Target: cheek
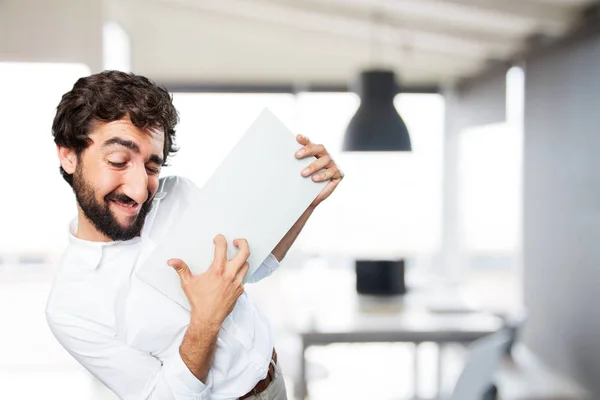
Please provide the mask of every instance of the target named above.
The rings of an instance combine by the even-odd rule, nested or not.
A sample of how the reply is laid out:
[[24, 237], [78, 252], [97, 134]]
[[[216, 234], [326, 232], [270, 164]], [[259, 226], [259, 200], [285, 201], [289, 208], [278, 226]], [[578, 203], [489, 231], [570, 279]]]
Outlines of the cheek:
[[121, 174], [113, 171], [105, 171], [96, 179], [95, 183], [96, 191], [99, 197], [103, 198], [107, 195], [113, 192], [118, 189], [121, 184]]
[[82, 177], [88, 186], [92, 187], [94, 191], [98, 201], [101, 201], [104, 197], [117, 189], [121, 183], [122, 177], [119, 173], [111, 170], [104, 167], [102, 160], [98, 160], [92, 157], [88, 157], [82, 160], [82, 169], [81, 171]]

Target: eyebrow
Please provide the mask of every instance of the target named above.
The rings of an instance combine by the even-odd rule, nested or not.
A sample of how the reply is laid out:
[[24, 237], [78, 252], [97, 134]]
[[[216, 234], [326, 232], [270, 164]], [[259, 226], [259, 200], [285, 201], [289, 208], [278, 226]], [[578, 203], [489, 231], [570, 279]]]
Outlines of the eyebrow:
[[[126, 140], [118, 137], [114, 137], [107, 140], [103, 143], [102, 148], [110, 147], [116, 144], [124, 147], [136, 153], [136, 154], [140, 154], [140, 149], [138, 145], [134, 142], [130, 140]], [[164, 160], [156, 154], [152, 154], [149, 159], [149, 162], [155, 163], [162, 166]]]
[[155, 154], [154, 154], [150, 156], [149, 161], [150, 162], [154, 163], [160, 166], [161, 165], [163, 164], [163, 159], [159, 156]]

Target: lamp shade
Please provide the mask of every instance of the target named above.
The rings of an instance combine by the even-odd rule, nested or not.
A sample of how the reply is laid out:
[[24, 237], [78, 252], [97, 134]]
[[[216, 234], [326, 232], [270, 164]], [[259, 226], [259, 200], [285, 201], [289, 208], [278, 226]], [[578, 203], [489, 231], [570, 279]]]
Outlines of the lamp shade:
[[368, 70], [361, 73], [357, 92], [361, 99], [360, 106], [351, 120], [347, 128], [342, 147], [343, 151], [412, 151], [411, 142], [407, 127], [395, 108], [393, 101], [398, 91], [393, 71], [387, 70]]

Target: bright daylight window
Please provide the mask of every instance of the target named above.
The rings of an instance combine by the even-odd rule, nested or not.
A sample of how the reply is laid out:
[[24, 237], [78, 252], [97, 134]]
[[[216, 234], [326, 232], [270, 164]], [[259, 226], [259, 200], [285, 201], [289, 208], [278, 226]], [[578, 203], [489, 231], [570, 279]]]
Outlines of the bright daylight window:
[[514, 67], [507, 73], [507, 117], [506, 122], [471, 128], [461, 133], [459, 137], [459, 178], [458, 182], [459, 200], [458, 218], [460, 223], [459, 246], [462, 270], [469, 273], [461, 276], [484, 307], [501, 312], [518, 308], [522, 305], [521, 257], [522, 225], [523, 124], [524, 74], [522, 69]]
[[[324, 143], [346, 173], [347, 180], [308, 224], [296, 247], [307, 252], [339, 252], [352, 247], [373, 253], [382, 253], [397, 246], [433, 250], [439, 243], [441, 200], [441, 159], [443, 139], [443, 98], [438, 95], [405, 94], [397, 96], [396, 103], [411, 132], [415, 151], [409, 166], [390, 171], [380, 171], [391, 159], [381, 154], [375, 156], [376, 163], [357, 161], [350, 155], [340, 154], [341, 143], [346, 125], [358, 106], [358, 97], [351, 93], [249, 94], [200, 94], [174, 93], [174, 101], [181, 117], [176, 140], [181, 150], [171, 161], [171, 166], [164, 168], [162, 176], [172, 174], [187, 176], [199, 185], [204, 183], [264, 107], [268, 107], [293, 131], [307, 135], [315, 142]], [[10, 195], [0, 196], [0, 219], [4, 222], [0, 234], [0, 254], [61, 254], [67, 239], [67, 223], [76, 215], [72, 192], [60, 175], [50, 128], [60, 96], [70, 89], [77, 78], [90, 74], [87, 67], [74, 64], [29, 64], [1, 63], [0, 68], [0, 107], [5, 125], [3, 143], [8, 148], [6, 165], [14, 166], [3, 171], [3, 186]], [[365, 247], [364, 233], [376, 229], [381, 239], [374, 248]], [[369, 204], [373, 191], [380, 191], [379, 205], [365, 213], [359, 208]], [[32, 230], [24, 221], [36, 221], [36, 229]], [[354, 236], [353, 231], [362, 232]]]
[[[340, 154], [342, 139], [346, 126], [359, 104], [359, 98], [353, 93], [301, 93], [296, 96], [289, 94], [192, 94], [176, 93], [173, 98], [181, 116], [177, 142], [181, 149], [163, 173], [183, 175], [202, 185], [263, 108], [268, 106], [292, 131], [305, 134], [315, 142], [324, 143], [348, 177], [336, 192], [310, 220], [294, 248], [310, 252], [344, 253], [349, 249], [359, 250], [370, 255], [387, 255], [397, 247], [404, 248], [412, 255], [425, 251], [432, 252], [438, 247], [441, 219], [441, 171], [443, 136], [443, 99], [440, 95], [406, 94], [397, 96], [395, 103], [410, 130], [414, 149], [412, 154]], [[379, 241], [365, 240], [369, 232], [379, 235]], [[371, 207], [370, 200], [377, 196], [377, 207]]]
[[0, 63], [0, 119], [2, 123], [2, 144], [4, 163], [2, 174], [2, 194], [0, 198], [0, 255], [19, 254], [31, 255], [50, 254], [61, 254], [67, 242], [67, 222], [76, 215], [72, 191], [59, 173], [59, 166], [51, 133], [51, 126], [57, 106], [63, 94], [71, 89], [77, 79], [90, 73], [87, 66], [79, 64], [13, 63]]
[[92, 398], [95, 380], [62, 348], [49, 331], [45, 319], [44, 309], [57, 260], [49, 260], [48, 264], [27, 262], [44, 260], [49, 256], [60, 256], [68, 242], [67, 225], [76, 214], [72, 191], [60, 174], [51, 129], [56, 107], [64, 93], [71, 89], [77, 79], [90, 73], [86, 66], [78, 64], [0, 63], [0, 112], [3, 157], [2, 182], [0, 201], [0, 314], [3, 318], [0, 339], [0, 397], [8, 399], [19, 398], [26, 388], [27, 396], [32, 398], [43, 397], [48, 393], [60, 393], [63, 400]]

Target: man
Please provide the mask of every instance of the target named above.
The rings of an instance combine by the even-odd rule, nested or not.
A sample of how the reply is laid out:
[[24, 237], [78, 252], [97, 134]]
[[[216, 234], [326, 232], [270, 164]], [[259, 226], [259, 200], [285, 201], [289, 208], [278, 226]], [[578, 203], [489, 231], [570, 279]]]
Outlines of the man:
[[[285, 399], [285, 390], [268, 324], [244, 291], [242, 280], [248, 269], [249, 244], [242, 238], [232, 241], [239, 250], [231, 260], [226, 257], [227, 240], [220, 235], [214, 238], [214, 261], [203, 274], [193, 275], [183, 259], [169, 260], [169, 264], [180, 277], [182, 286], [191, 306], [191, 313], [135, 277], [135, 270], [185, 207], [194, 184], [180, 177], [159, 178], [161, 167], [175, 150], [174, 139], [178, 117], [169, 94], [144, 77], [113, 71], [106, 72], [79, 79], [58, 105], [52, 128], [63, 177], [72, 186], [77, 202], [78, 216], [70, 225], [70, 243], [64, 255], [48, 301], [46, 313], [49, 326], [60, 343], [88, 370], [123, 399]], [[250, 279], [257, 282], [276, 269], [315, 208], [332, 193], [343, 177], [325, 148], [298, 135], [300, 148], [295, 157], [318, 157], [301, 174], [316, 181], [330, 181]]]

